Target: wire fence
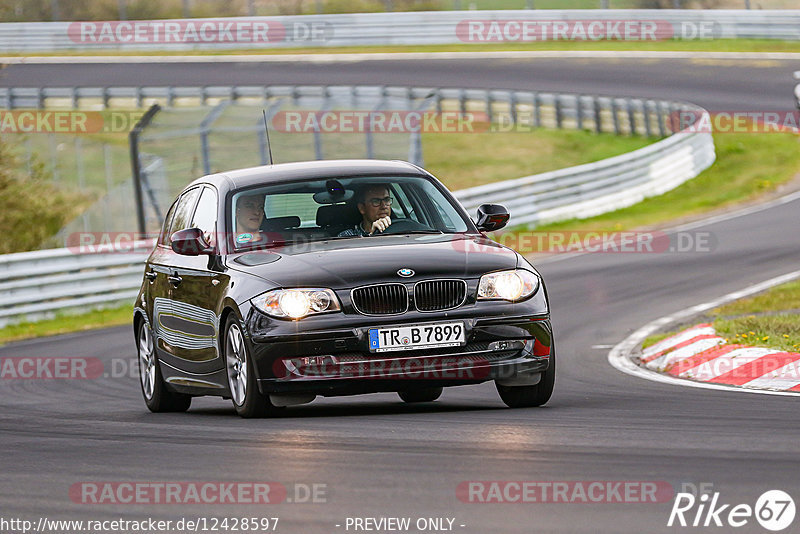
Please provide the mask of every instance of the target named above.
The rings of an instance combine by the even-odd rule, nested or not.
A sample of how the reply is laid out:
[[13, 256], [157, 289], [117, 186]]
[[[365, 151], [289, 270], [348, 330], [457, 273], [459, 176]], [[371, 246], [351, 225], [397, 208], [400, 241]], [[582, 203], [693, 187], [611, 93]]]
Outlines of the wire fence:
[[[233, 100], [226, 99], [209, 108], [172, 108], [159, 112], [139, 136], [137, 150], [140, 155], [141, 179], [146, 204], [145, 221], [138, 225], [148, 231], [155, 231], [160, 227], [165, 210], [180, 190], [193, 179], [203, 175], [238, 168], [265, 165], [271, 161], [275, 163], [321, 159], [340, 159], [355, 158], [407, 160], [422, 165], [421, 131], [375, 132], [367, 128], [350, 128], [345, 130], [339, 122], [333, 128], [303, 127], [309, 119], [315, 120], [323, 114], [337, 118], [347, 115], [367, 114], [390, 110], [394, 112], [424, 112], [434, 104], [420, 95], [410, 95], [406, 90], [394, 92], [377, 87], [271, 87], [261, 91], [262, 98], [244, 97]], [[304, 118], [304, 124], [298, 124], [296, 129], [286, 128], [286, 117], [293, 114]], [[268, 134], [265, 125], [265, 118], [271, 126]]]

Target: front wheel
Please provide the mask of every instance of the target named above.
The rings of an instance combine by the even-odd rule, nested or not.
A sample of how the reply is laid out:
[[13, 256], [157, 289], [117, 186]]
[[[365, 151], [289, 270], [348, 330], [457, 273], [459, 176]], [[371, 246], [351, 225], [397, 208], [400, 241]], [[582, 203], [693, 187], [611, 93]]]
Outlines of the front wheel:
[[531, 407], [541, 406], [548, 402], [553, 392], [555, 379], [555, 351], [552, 351], [548, 369], [542, 373], [541, 379], [537, 384], [529, 386], [504, 386], [496, 384], [497, 391], [503, 402], [510, 408]]
[[239, 320], [234, 315], [230, 315], [226, 323], [224, 349], [226, 368], [232, 401], [237, 414], [245, 418], [254, 418], [272, 415], [279, 409], [272, 405], [268, 397], [261, 394], [258, 388], [252, 362]]
[[155, 353], [152, 332], [143, 319], [139, 325], [137, 335], [138, 363], [141, 389], [146, 405], [151, 412], [185, 412], [190, 407], [192, 396], [170, 391], [166, 388]]
[[406, 403], [410, 403], [431, 402], [437, 400], [441, 395], [443, 391], [443, 387], [430, 387], [428, 388], [420, 388], [398, 392], [399, 397]]

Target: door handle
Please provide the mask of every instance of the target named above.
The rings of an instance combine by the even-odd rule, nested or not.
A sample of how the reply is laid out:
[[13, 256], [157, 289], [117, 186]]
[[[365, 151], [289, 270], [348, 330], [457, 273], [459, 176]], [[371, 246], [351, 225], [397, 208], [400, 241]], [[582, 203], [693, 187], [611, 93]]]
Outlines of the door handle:
[[182, 279], [177, 273], [173, 274], [167, 276], [168, 280], [172, 285], [177, 286], [181, 283]]
[[156, 277], [157, 277], [157, 273], [151, 270], [152, 271], [149, 271], [145, 272], [145, 277], [151, 282], [155, 281]]

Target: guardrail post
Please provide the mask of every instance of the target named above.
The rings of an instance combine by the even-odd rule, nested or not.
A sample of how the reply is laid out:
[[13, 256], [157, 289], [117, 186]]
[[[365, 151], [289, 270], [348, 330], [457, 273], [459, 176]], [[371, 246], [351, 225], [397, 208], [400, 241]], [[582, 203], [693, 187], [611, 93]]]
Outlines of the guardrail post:
[[557, 129], [562, 129], [563, 125], [563, 113], [562, 106], [561, 95], [557, 94], [554, 100], [556, 120]]
[[660, 137], [666, 137], [665, 116], [664, 109], [662, 101], [658, 101], [656, 106], [657, 112], [658, 121], [658, 125]]
[[167, 106], [171, 108], [174, 104], [175, 94], [174, 87], [170, 86], [168, 87], [167, 88]]
[[629, 125], [630, 135], [633, 136], [637, 134], [636, 123], [635, 111], [633, 108], [633, 104], [631, 98], [626, 98], [626, 106], [628, 118]]
[[650, 101], [642, 101], [645, 128], [646, 136], [651, 138], [653, 135], [651, 120], [650, 115]]
[[516, 93], [512, 91], [509, 94], [509, 107], [510, 119], [513, 126], [517, 127], [517, 118], [518, 114], [517, 111], [518, 101]]
[[142, 196], [141, 179], [141, 175], [142, 171], [139, 156], [139, 136], [142, 130], [151, 123], [153, 118], [161, 108], [158, 104], [154, 104], [148, 110], [139, 120], [129, 134], [129, 144], [132, 169], [138, 228], [139, 232], [143, 235], [146, 231], [144, 209]]
[[595, 128], [596, 133], [602, 133], [603, 129], [600, 102], [599, 98], [595, 96], [592, 97], [593, 103], [594, 118]]
[[75, 87], [71, 87], [71, 104], [73, 109], [78, 109], [79, 107], [79, 88]]
[[621, 134], [620, 128], [620, 124], [618, 114], [618, 106], [616, 98], [612, 97], [610, 102], [613, 124], [614, 132], [616, 136]]
[[583, 106], [583, 95], [576, 95], [576, 108], [577, 130], [583, 130], [584, 125]]
[[673, 102], [669, 102], [669, 114], [668, 118], [666, 122], [668, 129], [670, 133], [675, 133], [679, 130], [679, 126], [676, 127], [677, 122], [679, 119], [679, 107]]
[[534, 93], [533, 101], [534, 113], [534, 123], [536, 128], [540, 128], [542, 126], [541, 113], [541, 101], [539, 93]]
[[486, 100], [486, 106], [487, 118], [490, 126], [493, 122], [493, 111], [492, 107], [493, 101], [491, 91], [487, 91]]
[[135, 89], [135, 105], [137, 108], [141, 108], [143, 104], [143, 100], [142, 87], [138, 85]]
[[37, 93], [37, 103], [38, 109], [44, 109], [45, 107], [45, 89], [41, 87], [39, 87]]

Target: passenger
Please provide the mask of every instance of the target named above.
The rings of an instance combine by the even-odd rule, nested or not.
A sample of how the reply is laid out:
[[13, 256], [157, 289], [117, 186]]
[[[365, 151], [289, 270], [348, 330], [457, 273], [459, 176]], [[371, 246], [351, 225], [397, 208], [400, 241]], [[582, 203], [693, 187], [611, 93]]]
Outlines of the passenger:
[[265, 194], [254, 194], [240, 197], [237, 201], [236, 206], [236, 234], [235, 238], [237, 244], [242, 244], [265, 241], [267, 237], [261, 229], [265, 216], [264, 206], [265, 204]]
[[358, 209], [362, 216], [362, 220], [353, 227], [339, 233], [339, 237], [352, 236], [359, 236], [363, 237], [370, 236], [377, 232], [382, 233], [392, 224], [391, 213], [392, 198], [389, 186], [384, 184], [371, 184], [358, 189], [356, 197]]

